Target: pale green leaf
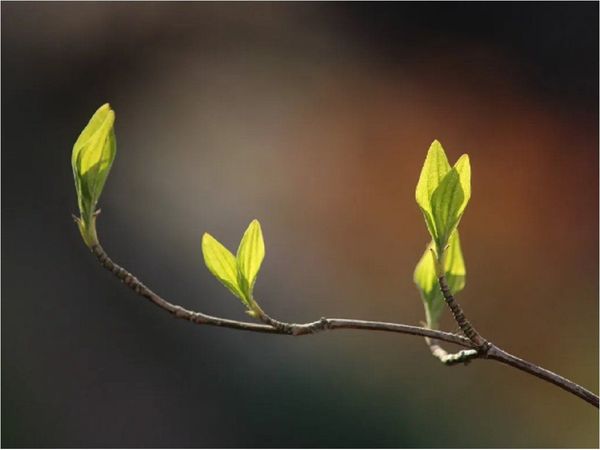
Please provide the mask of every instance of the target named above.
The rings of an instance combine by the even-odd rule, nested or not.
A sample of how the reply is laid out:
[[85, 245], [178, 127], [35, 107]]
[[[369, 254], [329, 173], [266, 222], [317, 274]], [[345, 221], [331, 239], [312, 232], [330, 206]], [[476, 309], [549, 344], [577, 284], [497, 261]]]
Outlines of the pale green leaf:
[[102, 191], [105, 182], [116, 154], [116, 140], [114, 131], [115, 114], [107, 103], [98, 109], [80, 135], [73, 148], [72, 157], [72, 165], [80, 210], [84, 217], [94, 213], [94, 209]]
[[437, 231], [436, 242], [438, 246], [438, 250], [442, 251], [453, 231], [457, 228], [470, 197], [471, 190], [470, 185], [470, 165], [468, 155], [461, 156], [455, 165], [444, 177], [433, 193], [431, 201], [433, 220]]
[[116, 141], [114, 132], [111, 128], [103, 142], [99, 141], [95, 142], [89, 140], [89, 148], [83, 148], [78, 157], [78, 165], [80, 182], [82, 209], [82, 215], [87, 216], [94, 213], [114, 159], [116, 152]]
[[238, 283], [241, 289], [250, 301], [252, 301], [253, 288], [265, 254], [265, 247], [260, 223], [255, 219], [250, 224], [244, 234], [240, 243], [237, 253], [238, 279]]
[[454, 166], [454, 169], [456, 169], [459, 175], [460, 182], [463, 193], [463, 201], [459, 208], [459, 215], [462, 216], [470, 199], [471, 195], [471, 169], [469, 156], [467, 154], [463, 154], [457, 161]]
[[459, 232], [457, 228], [452, 235], [449, 242], [448, 248], [445, 253], [444, 263], [448, 285], [452, 293], [455, 294], [459, 292], [464, 288], [466, 280], [466, 269], [460, 243]]
[[218, 241], [208, 233], [204, 233], [202, 240], [202, 250], [205, 263], [210, 272], [225, 286], [236, 296], [241, 299], [243, 303], [249, 307], [249, 302], [240, 289], [238, 283], [238, 275], [236, 259], [232, 253]]
[[416, 187], [415, 195], [416, 201], [424, 215], [427, 227], [431, 235], [435, 238], [437, 234], [432, 214], [431, 200], [433, 193], [439, 185], [441, 181], [451, 168], [443, 148], [439, 141], [434, 140], [429, 149]]
[[106, 103], [99, 108], [94, 114], [84, 129], [83, 129], [75, 143], [73, 148], [72, 159], [72, 164], [75, 169], [75, 163], [82, 149], [87, 145], [89, 140], [101, 129], [106, 122], [112, 121], [114, 124], [114, 113], [111, 109], [109, 104]]
[[433, 241], [427, 247], [424, 253], [416, 266], [413, 279], [420, 293], [425, 309], [427, 326], [433, 329], [437, 328], [440, 317], [444, 309], [444, 301], [438, 286], [435, 265], [434, 256], [432, 252], [433, 245]]
[[86, 244], [90, 246], [97, 242], [94, 217], [96, 206], [101, 194], [116, 154], [116, 140], [114, 130], [115, 115], [109, 104], [103, 104], [94, 114], [87, 125], [80, 134], [74, 145], [71, 160], [80, 213], [79, 226]]
[[416, 201], [424, 210], [430, 210], [430, 201], [433, 193], [445, 175], [449, 172], [451, 168], [444, 150], [440, 142], [434, 139], [429, 149], [417, 184], [415, 193]]

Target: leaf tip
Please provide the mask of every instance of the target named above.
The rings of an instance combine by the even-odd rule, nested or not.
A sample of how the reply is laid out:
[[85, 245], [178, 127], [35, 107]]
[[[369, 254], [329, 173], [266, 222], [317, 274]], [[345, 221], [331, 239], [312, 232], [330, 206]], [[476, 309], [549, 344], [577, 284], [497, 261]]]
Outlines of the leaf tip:
[[461, 155], [455, 164], [454, 167], [457, 167], [461, 165], [466, 165], [470, 166], [470, 158], [468, 154], [466, 153]]
[[428, 153], [431, 152], [440, 153], [446, 156], [445, 151], [441, 143], [438, 139], [434, 139], [430, 145]]
[[100, 106], [96, 111], [93, 116], [99, 118], [104, 118], [103, 121], [106, 127], [110, 129], [113, 125], [115, 120], [115, 111], [111, 107], [108, 102]]
[[216, 240], [212, 235], [207, 232], [204, 232], [202, 236], [201, 242], [203, 250], [204, 251], [206, 247]]

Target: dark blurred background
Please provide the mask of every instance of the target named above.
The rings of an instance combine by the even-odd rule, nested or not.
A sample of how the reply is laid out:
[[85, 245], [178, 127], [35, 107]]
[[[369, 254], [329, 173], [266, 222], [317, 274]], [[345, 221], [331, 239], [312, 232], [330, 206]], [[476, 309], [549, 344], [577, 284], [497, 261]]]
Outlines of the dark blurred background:
[[[100, 203], [99, 237], [110, 255], [167, 298], [195, 310], [246, 320], [241, 304], [204, 269], [199, 238], [207, 230], [234, 250], [250, 219], [261, 219], [268, 252], [255, 291], [264, 309], [281, 320], [309, 322], [323, 315], [417, 323], [425, 317], [411, 274], [428, 238], [413, 190], [430, 142], [439, 138], [452, 161], [467, 151], [473, 166], [473, 198], [460, 226], [469, 279], [460, 300], [476, 327], [501, 347], [598, 391], [598, 3], [2, 3], [2, 446], [7, 447], [230, 447], [597, 447], [599, 411], [556, 387], [494, 362], [476, 361], [468, 367], [445, 368], [431, 357], [421, 338], [364, 332], [335, 332], [297, 339], [194, 326], [174, 319], [133, 294], [99, 266], [83, 244], [70, 215], [77, 210], [69, 157], [76, 137], [96, 108], [108, 100], [117, 112], [117, 158]], [[444, 329], [457, 328], [446, 316]]]

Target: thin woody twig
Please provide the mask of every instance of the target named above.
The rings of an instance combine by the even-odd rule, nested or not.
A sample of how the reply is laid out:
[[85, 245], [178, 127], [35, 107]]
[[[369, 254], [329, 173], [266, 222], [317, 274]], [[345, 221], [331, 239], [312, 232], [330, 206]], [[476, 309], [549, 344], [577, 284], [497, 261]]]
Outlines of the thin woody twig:
[[302, 324], [284, 323], [270, 318], [266, 319], [277, 323], [275, 324], [261, 324], [232, 320], [208, 315], [203, 313], [192, 311], [171, 303], [161, 297], [146, 286], [132, 274], [111, 260], [102, 247], [98, 244], [92, 247], [92, 251], [103, 267], [112, 273], [137, 294], [149, 300], [157, 306], [177, 317], [201, 325], [208, 325], [274, 334], [285, 334], [297, 336], [312, 334], [328, 330], [343, 329], [357, 329], [379, 331], [394, 332], [432, 338], [470, 348], [473, 344], [466, 338], [456, 334], [414, 326], [394, 323], [334, 318], [322, 318], [316, 321]]
[[467, 319], [462, 309], [453, 296], [446, 281], [445, 275], [438, 277], [439, 286], [443, 296], [453, 315], [457, 323], [463, 332], [476, 347], [476, 348], [482, 352], [486, 352], [490, 344], [479, 334]]
[[516, 368], [553, 384], [563, 389], [568, 392], [577, 396], [598, 408], [599, 406], [599, 397], [592, 392], [573, 382], [555, 373], [513, 355], [492, 344], [487, 353], [486, 357]]
[[[559, 386], [566, 391], [579, 397], [598, 408], [599, 404], [598, 396], [573, 382], [552, 372], [516, 357], [490, 343], [477, 334], [464, 337], [456, 334], [415, 326], [394, 323], [334, 318], [322, 318], [316, 321], [302, 324], [287, 323], [276, 321], [264, 313], [260, 318], [268, 323], [260, 324], [220, 318], [189, 310], [169, 302], [155, 293], [129, 272], [111, 260], [102, 247], [98, 244], [91, 247], [93, 253], [103, 267], [112, 273], [128, 287], [138, 294], [174, 316], [197, 324], [223, 327], [256, 332], [297, 336], [307, 335], [329, 330], [350, 329], [392, 332], [418, 336], [459, 345], [471, 350], [463, 351], [462, 358], [469, 354], [468, 359], [485, 358], [496, 360]], [[457, 319], [456, 309], [450, 306]], [[462, 312], [457, 303], [458, 311]]]
[[424, 338], [433, 356], [439, 360], [443, 365], [451, 366], [459, 364], [463, 364], [467, 365], [470, 361], [481, 357], [480, 353], [475, 349], [471, 349], [461, 350], [455, 353], [450, 353], [443, 348], [436, 340], [428, 338]]
[[[433, 356], [443, 364], [449, 366], [460, 364], [468, 365], [471, 360], [481, 357], [480, 353], [474, 349], [461, 350], [455, 353], [451, 353], [445, 350], [436, 339], [426, 337], [425, 342]], [[421, 325], [425, 327], [432, 328], [425, 322], [421, 321]], [[458, 331], [460, 332], [460, 327]]]

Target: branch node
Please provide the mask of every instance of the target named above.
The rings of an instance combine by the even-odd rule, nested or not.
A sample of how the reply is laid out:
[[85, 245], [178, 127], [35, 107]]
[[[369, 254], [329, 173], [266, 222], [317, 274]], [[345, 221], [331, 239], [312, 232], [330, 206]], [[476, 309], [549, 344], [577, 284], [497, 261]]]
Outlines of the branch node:
[[182, 307], [177, 305], [174, 309], [172, 313], [173, 313], [175, 317], [182, 319], [183, 318], [187, 318], [191, 320], [193, 319], [193, 316], [189, 314], [189, 312]]
[[323, 317], [321, 317], [318, 322], [318, 328], [322, 330], [325, 330], [330, 329], [330, 324], [327, 318]]

